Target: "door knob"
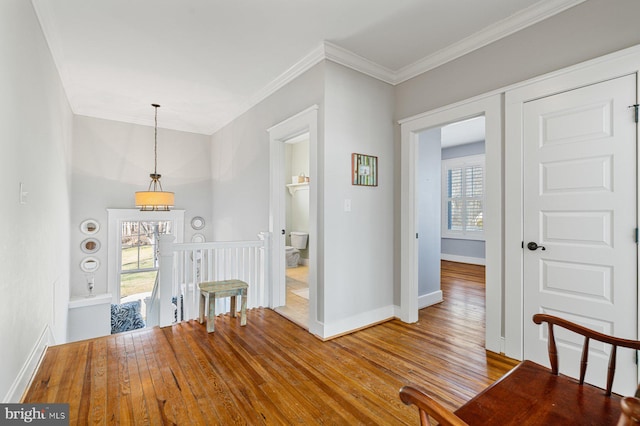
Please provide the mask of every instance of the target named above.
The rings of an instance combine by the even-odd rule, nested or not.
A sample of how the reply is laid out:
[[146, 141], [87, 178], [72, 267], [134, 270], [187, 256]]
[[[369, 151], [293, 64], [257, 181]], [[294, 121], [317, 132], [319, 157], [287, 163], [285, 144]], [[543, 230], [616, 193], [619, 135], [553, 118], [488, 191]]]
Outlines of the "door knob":
[[547, 249], [543, 246], [539, 245], [535, 242], [530, 242], [527, 244], [527, 248], [532, 251], [539, 249], [543, 250], [543, 251]]

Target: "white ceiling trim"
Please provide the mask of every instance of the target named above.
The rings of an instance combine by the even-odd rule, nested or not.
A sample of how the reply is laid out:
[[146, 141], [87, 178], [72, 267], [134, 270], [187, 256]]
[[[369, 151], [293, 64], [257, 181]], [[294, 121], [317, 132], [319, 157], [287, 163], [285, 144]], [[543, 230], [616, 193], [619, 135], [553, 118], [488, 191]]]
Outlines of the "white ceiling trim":
[[259, 91], [246, 102], [241, 107], [237, 116], [241, 115], [292, 81], [317, 64], [325, 59], [324, 46], [321, 44], [310, 52], [266, 86]]
[[549, 0], [539, 2], [474, 34], [431, 55], [401, 69], [396, 72], [394, 84], [398, 84], [453, 60], [503, 38], [579, 4], [587, 0]]
[[326, 41], [313, 50], [257, 93], [239, 111], [238, 116], [242, 114], [323, 60], [330, 60], [390, 84], [396, 85], [462, 56], [570, 8], [587, 0], [543, 0], [530, 7], [480, 31], [453, 45], [397, 71], [391, 70], [332, 43]]
[[[330, 60], [392, 85], [396, 85], [487, 45], [581, 3], [587, 0], [542, 0], [530, 7], [476, 33], [463, 40], [397, 71], [391, 70], [332, 43], [326, 41], [322, 43], [252, 96], [236, 110], [231, 119], [210, 129], [174, 128], [178, 130], [207, 134], [214, 133], [228, 124], [323, 60]], [[54, 40], [57, 33], [54, 22], [45, 18], [54, 15], [48, 10], [50, 2], [41, 0], [31, 0], [43, 31], [46, 37], [55, 64], [64, 87], [68, 87], [69, 75], [63, 64], [64, 60], [55, 60], [65, 56], [59, 48], [54, 52], [55, 46], [62, 46]], [[137, 117], [129, 117], [119, 112], [111, 111], [109, 119], [147, 125], [151, 125], [148, 120]], [[73, 93], [67, 93], [74, 114], [92, 116], [97, 113], [86, 107], [73, 107], [71, 100]]]
[[380, 65], [332, 43], [325, 41], [324, 44], [324, 51], [325, 59], [335, 62], [385, 82], [393, 85], [396, 84], [396, 74], [394, 71]]

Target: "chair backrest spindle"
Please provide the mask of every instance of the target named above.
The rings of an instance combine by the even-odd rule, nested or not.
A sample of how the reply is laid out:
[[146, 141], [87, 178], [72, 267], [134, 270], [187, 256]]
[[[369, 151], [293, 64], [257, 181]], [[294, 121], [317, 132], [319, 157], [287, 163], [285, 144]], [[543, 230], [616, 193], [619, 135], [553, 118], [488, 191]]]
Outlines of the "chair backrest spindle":
[[584, 385], [584, 378], [585, 378], [588, 361], [589, 345], [590, 340], [589, 337], [585, 337], [582, 353], [581, 359], [580, 372], [580, 379], [579, 383]]
[[552, 322], [548, 322], [548, 335], [549, 333], [548, 342], [548, 351], [552, 373], [558, 376], [559, 372], [558, 358], [557, 349], [554, 333], [553, 324]]
[[607, 377], [606, 395], [611, 395], [612, 386], [615, 373], [617, 348], [622, 347], [628, 348], [636, 350], [640, 350], [640, 341], [619, 338], [600, 333], [564, 319], [550, 315], [544, 314], [534, 314], [533, 319], [534, 323], [539, 324], [547, 321], [549, 333], [548, 349], [552, 372], [555, 374], [559, 374], [558, 363], [558, 357], [556, 344], [553, 329], [554, 324], [585, 337], [580, 369], [580, 383], [583, 383], [588, 361], [588, 350], [590, 338], [608, 344], [612, 346], [609, 362]]

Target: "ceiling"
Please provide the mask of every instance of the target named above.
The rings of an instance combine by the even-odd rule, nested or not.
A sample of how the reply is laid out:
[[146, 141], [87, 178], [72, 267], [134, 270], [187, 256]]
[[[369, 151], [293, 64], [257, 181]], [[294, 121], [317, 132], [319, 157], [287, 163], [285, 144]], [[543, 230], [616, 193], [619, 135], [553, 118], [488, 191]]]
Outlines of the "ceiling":
[[323, 59], [329, 59], [393, 84], [397, 84], [580, 3], [585, 0], [222, 0], [32, 0], [74, 114], [153, 126], [153, 103], [162, 104], [157, 116], [160, 127], [208, 135], [212, 134], [286, 83]]
[[485, 141], [485, 117], [483, 116], [473, 118], [449, 124], [441, 128], [441, 144], [442, 148], [448, 148], [454, 146], [477, 142]]

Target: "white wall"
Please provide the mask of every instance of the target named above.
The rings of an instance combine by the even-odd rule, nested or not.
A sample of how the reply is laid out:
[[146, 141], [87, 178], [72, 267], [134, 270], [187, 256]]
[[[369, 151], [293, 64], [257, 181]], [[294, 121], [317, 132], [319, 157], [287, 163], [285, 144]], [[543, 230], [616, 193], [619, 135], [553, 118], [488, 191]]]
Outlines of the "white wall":
[[[102, 227], [95, 236], [101, 243], [101, 248], [95, 255], [101, 262], [100, 269], [96, 272], [94, 293], [98, 294], [107, 292], [107, 255], [108, 249], [107, 208], [134, 208], [134, 192], [148, 189], [150, 180], [149, 175], [154, 170], [154, 127], [145, 126], [80, 116], [75, 116], [74, 123], [70, 241], [71, 247], [71, 296], [87, 294], [85, 277], [79, 266], [81, 260], [87, 255], [80, 250], [81, 241], [88, 237], [80, 232], [79, 224], [89, 218], [97, 220]], [[161, 182], [165, 191], [175, 192], [175, 209], [185, 209], [185, 241], [189, 241], [194, 232], [203, 233], [208, 240], [212, 240], [213, 232], [211, 208], [212, 190], [210, 171], [211, 145], [209, 136], [158, 128], [158, 172], [162, 175]], [[193, 216], [202, 216], [207, 224], [203, 230], [194, 231], [189, 224]], [[158, 124], [162, 126], [162, 106], [158, 113]], [[149, 115], [154, 115], [153, 108], [149, 105]]]
[[[325, 256], [324, 273], [325, 309], [324, 319], [329, 331], [340, 329], [339, 324], [353, 324], [387, 314], [387, 309], [393, 306], [393, 195], [394, 187], [393, 112], [393, 87], [389, 85], [332, 62], [326, 62], [325, 128], [324, 151], [324, 204], [323, 208]], [[351, 153], [378, 156], [378, 187], [355, 186], [351, 184]], [[344, 208], [345, 200], [351, 200], [351, 212], [346, 212]]]
[[418, 198], [418, 228], [419, 232], [418, 249], [418, 296], [428, 295], [441, 290], [440, 282], [441, 236], [441, 194], [442, 190], [441, 181], [441, 128], [434, 128], [420, 133], [418, 144], [419, 157], [416, 194]]
[[[44, 345], [51, 342], [62, 343], [66, 341], [69, 265], [69, 170], [72, 130], [72, 115], [45, 40], [30, 2], [22, 0], [5, 0], [0, 3], [0, 55], [3, 59], [0, 69], [0, 193], [3, 201], [0, 205], [0, 233], [2, 240], [0, 247], [0, 292], [3, 300], [0, 321], [0, 341], [3, 346], [0, 374], [0, 397], [3, 402], [17, 402], [25, 388]], [[25, 204], [19, 203], [19, 185], [21, 181], [28, 193]]]

